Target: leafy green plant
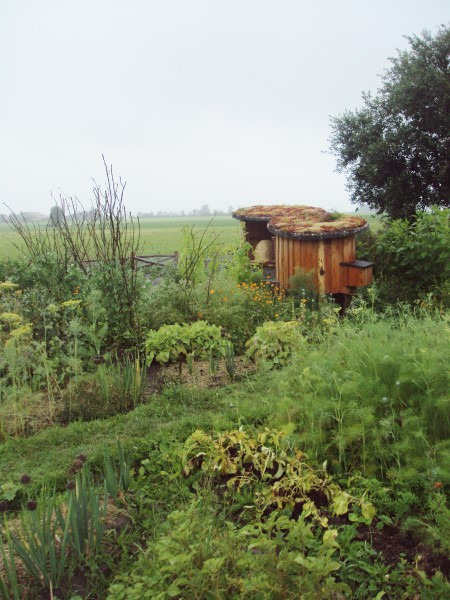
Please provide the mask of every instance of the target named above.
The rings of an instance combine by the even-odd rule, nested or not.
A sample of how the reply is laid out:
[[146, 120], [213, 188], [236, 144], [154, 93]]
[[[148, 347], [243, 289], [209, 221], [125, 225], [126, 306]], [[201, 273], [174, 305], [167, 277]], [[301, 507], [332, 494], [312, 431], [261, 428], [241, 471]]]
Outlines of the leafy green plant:
[[11, 481], [7, 481], [0, 485], [0, 499], [5, 501], [12, 502], [15, 498], [20, 488], [19, 485]]
[[245, 282], [250, 283], [252, 275], [252, 267], [250, 257], [250, 252], [252, 248], [251, 244], [248, 242], [243, 242], [240, 246], [233, 251], [231, 258], [227, 265], [227, 271], [234, 283], [240, 283]]
[[372, 517], [375, 511], [369, 502], [351, 496], [330, 480], [324, 469], [313, 469], [299, 450], [283, 445], [281, 432], [269, 429], [255, 433], [239, 430], [210, 434], [198, 430], [187, 439], [180, 455], [184, 475], [198, 493], [186, 509], [172, 512], [160, 534], [149, 546], [129, 575], [122, 575], [110, 588], [109, 600], [134, 600], [140, 598], [198, 597], [208, 598], [213, 590], [216, 598], [293, 597], [298, 594], [307, 599], [332, 598], [351, 591], [348, 586], [338, 581], [339, 562], [335, 559], [339, 547], [337, 530], [328, 527], [327, 510], [336, 515], [347, 514], [350, 505], [357, 504]]
[[269, 370], [275, 368], [279, 368], [286, 365], [291, 357], [294, 350], [300, 352], [305, 343], [296, 321], [283, 322], [266, 322], [262, 326], [257, 328], [255, 335], [246, 343], [247, 349], [246, 356], [253, 359], [265, 370]]
[[162, 327], [157, 331], [151, 330], [147, 336], [146, 345], [147, 358], [149, 363], [154, 359], [161, 364], [169, 362], [176, 362], [186, 358], [188, 354], [195, 358], [206, 360], [210, 359], [210, 352], [215, 357], [223, 356], [224, 348], [230, 343], [222, 337], [221, 329], [215, 325], [210, 325], [203, 321], [198, 321], [193, 323], [180, 325], [181, 324], [167, 325]]
[[108, 600], [134, 600], [179, 597], [206, 599], [211, 598], [292, 598], [300, 596], [306, 600], [333, 599], [351, 591], [347, 585], [337, 582], [335, 575], [339, 569], [339, 564], [335, 559], [337, 546], [335, 530], [328, 530], [317, 537], [312, 526], [301, 518], [296, 522], [274, 512], [265, 523], [257, 522], [243, 527], [230, 520], [219, 519], [200, 501], [193, 501], [187, 509], [172, 512], [169, 516], [167, 526], [158, 538], [149, 547], [130, 574], [119, 576], [110, 588]]
[[341, 489], [328, 477], [324, 465], [322, 470], [316, 470], [309, 465], [301, 452], [294, 448], [284, 448], [282, 442], [283, 432], [268, 429], [255, 434], [242, 430], [237, 430], [214, 434], [207, 434], [200, 430], [195, 431], [186, 441], [181, 456], [184, 476], [188, 476], [200, 472], [204, 478], [223, 488], [222, 494], [230, 496], [251, 487], [253, 500], [252, 504], [260, 517], [269, 514], [274, 510], [286, 509], [293, 519], [301, 514], [304, 518], [311, 517], [323, 527], [328, 527], [328, 518], [319, 508], [327, 505], [335, 516], [347, 514], [351, 505], [359, 505], [364, 517], [370, 523], [375, 514], [373, 505], [364, 499], [357, 499]]

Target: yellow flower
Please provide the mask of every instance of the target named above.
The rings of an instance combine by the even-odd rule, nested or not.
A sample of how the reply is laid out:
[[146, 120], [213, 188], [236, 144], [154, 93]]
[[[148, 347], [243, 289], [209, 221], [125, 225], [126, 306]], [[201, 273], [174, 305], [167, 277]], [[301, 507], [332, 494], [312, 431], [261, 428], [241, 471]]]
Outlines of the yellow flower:
[[1, 314], [0, 315], [0, 320], [6, 324], [10, 325], [11, 326], [18, 326], [23, 320], [21, 316], [15, 313], [5, 312]]
[[279, 316], [280, 315], [276, 313], [274, 316], [276, 317], [274, 318], [278, 318]]
[[226, 302], [227, 302], [228, 298], [227, 297], [223, 297], [223, 301]]
[[210, 292], [211, 295], [215, 293], [215, 290], [213, 289], [211, 289]]
[[78, 308], [81, 303], [81, 301], [79, 300], [69, 300], [62, 303], [61, 306], [65, 308], [72, 309]]
[[10, 339], [6, 342], [6, 346], [10, 346], [14, 341], [22, 337], [28, 336], [32, 334], [32, 328], [31, 324], [24, 324], [16, 329], [12, 331], [11, 330]]
[[18, 284], [14, 283], [10, 281], [0, 282], [0, 291], [8, 291], [15, 290], [19, 287]]

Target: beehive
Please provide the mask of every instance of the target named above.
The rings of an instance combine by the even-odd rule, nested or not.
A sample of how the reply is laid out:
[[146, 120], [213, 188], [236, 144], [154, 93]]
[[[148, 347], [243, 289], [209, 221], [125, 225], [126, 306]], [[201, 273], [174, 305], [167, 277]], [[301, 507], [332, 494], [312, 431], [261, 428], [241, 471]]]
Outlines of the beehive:
[[324, 294], [352, 294], [357, 287], [368, 285], [372, 282], [372, 263], [356, 260], [356, 244], [355, 235], [369, 228], [367, 222], [360, 217], [335, 215], [320, 208], [300, 206], [273, 205], [275, 206], [255, 206], [235, 211], [232, 216], [246, 223], [246, 238], [254, 250], [261, 240], [272, 240], [274, 247], [276, 277], [282, 287], [288, 288], [290, 279], [299, 267], [304, 272], [311, 273], [318, 292]]

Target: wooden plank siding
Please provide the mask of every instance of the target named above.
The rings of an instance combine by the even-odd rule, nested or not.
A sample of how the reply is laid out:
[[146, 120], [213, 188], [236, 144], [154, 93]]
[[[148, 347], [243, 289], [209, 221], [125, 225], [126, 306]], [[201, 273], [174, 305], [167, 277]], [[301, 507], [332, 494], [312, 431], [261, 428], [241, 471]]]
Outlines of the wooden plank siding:
[[[350, 282], [349, 275], [349, 269], [342, 266], [341, 262], [353, 262], [355, 259], [356, 245], [354, 236], [321, 240], [301, 240], [276, 236], [275, 242], [276, 258], [276, 277], [282, 287], [289, 288], [289, 278], [293, 276], [297, 267], [306, 272], [314, 271], [314, 281], [319, 292], [323, 294], [340, 293], [349, 293], [348, 287]], [[356, 276], [359, 281], [370, 279], [368, 274], [363, 276], [358, 274], [351, 277], [352, 282]]]

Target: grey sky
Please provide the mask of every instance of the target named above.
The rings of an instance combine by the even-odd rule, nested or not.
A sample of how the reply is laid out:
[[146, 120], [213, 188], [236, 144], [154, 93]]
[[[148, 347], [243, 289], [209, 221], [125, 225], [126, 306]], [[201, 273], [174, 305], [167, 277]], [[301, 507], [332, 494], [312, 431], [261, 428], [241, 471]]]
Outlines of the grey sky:
[[61, 189], [88, 204], [93, 178], [103, 183], [102, 153], [127, 182], [126, 206], [132, 211], [189, 210], [205, 203], [216, 209], [262, 203], [303, 203], [344, 210], [351, 209], [343, 176], [334, 173], [335, 159], [322, 152], [328, 150], [329, 116], [360, 106], [362, 90], [377, 90], [378, 76], [389, 65], [387, 58], [408, 44], [402, 37], [448, 22], [448, 2], [441, 0], [319, 0], [314, 3], [295, 0], [0, 0], [0, 200], [15, 210], [47, 212], [53, 203], [49, 193]]

